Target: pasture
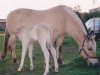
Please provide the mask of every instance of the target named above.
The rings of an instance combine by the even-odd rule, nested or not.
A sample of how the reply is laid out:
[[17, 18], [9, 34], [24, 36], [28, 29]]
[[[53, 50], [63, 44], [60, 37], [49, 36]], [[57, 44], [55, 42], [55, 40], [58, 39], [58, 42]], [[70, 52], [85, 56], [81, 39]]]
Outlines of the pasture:
[[[78, 53], [78, 47], [74, 40], [71, 37], [67, 36], [69, 37], [65, 37], [63, 44], [63, 49], [62, 51], [63, 59], [65, 63], [65, 64], [60, 66], [59, 68], [59, 72], [57, 73], [56, 74], [53, 69], [54, 68], [50, 69], [50, 71], [49, 75], [100, 75], [100, 65], [99, 63], [98, 67], [87, 67], [87, 66], [86, 62], [82, 59]], [[44, 69], [44, 59], [42, 51], [38, 43], [36, 41], [33, 47], [33, 60], [34, 66], [35, 66], [33, 71], [30, 71], [29, 68], [29, 64], [30, 66], [29, 62], [28, 51], [25, 59], [24, 67], [22, 71], [23, 72], [17, 72], [18, 66], [19, 68], [19, 63], [17, 64], [13, 64], [12, 61], [11, 55], [11, 51], [9, 50], [7, 55], [6, 60], [2, 61], [0, 61], [0, 75], [43, 75]], [[18, 61], [20, 62], [21, 54], [21, 43], [17, 40], [16, 48], [17, 56]], [[0, 31], [0, 53], [1, 55], [2, 50], [4, 34], [4, 32]], [[97, 54], [100, 60], [100, 42], [98, 39], [97, 44]], [[50, 60], [52, 61], [52, 59]], [[52, 64], [52, 62], [50, 63]]]

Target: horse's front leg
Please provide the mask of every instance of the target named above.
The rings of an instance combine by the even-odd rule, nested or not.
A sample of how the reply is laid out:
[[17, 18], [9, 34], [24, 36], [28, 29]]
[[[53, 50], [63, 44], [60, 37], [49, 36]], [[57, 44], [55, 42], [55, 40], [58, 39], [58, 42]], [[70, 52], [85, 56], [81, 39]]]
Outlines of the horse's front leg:
[[61, 38], [57, 38], [57, 48], [56, 46], [57, 56], [58, 64], [60, 65], [64, 63], [62, 59], [62, 53], [61, 55], [62, 51], [62, 46], [64, 37], [59, 37]]
[[28, 42], [25, 42], [25, 39], [23, 43], [22, 41], [22, 49], [21, 60], [20, 67], [19, 65], [18, 71], [21, 71], [23, 67], [25, 57], [27, 50]]
[[11, 34], [8, 42], [8, 48], [10, 48], [12, 53], [12, 57], [13, 63], [17, 63], [16, 54], [16, 49], [15, 51], [16, 45], [16, 37], [13, 33], [12, 36]]
[[33, 70], [34, 66], [33, 65], [33, 59], [32, 61], [33, 53], [32, 55], [33, 51], [33, 44], [30, 44], [28, 47], [29, 51], [28, 49], [29, 53], [30, 63], [30, 70]]

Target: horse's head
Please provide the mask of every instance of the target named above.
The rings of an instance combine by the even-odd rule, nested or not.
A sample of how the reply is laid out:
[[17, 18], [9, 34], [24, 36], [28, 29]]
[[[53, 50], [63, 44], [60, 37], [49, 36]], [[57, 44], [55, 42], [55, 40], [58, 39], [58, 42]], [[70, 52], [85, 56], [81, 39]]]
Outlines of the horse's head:
[[80, 48], [80, 52], [79, 52], [81, 55], [86, 61], [88, 66], [96, 66], [98, 64], [98, 60], [96, 54], [96, 47], [95, 36], [93, 35], [88, 34], [90, 35], [86, 36], [83, 42], [81, 47]]

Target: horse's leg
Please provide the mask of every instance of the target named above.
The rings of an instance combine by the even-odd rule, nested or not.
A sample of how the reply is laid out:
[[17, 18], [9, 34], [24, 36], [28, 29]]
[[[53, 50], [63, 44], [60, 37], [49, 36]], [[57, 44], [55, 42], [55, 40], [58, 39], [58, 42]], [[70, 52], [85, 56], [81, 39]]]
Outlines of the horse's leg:
[[5, 34], [3, 47], [3, 51], [1, 55], [1, 59], [5, 59], [7, 52], [8, 42], [10, 35], [7, 30], [5, 30]]
[[55, 66], [55, 72], [58, 72], [58, 67], [57, 58], [56, 51], [53, 46], [51, 42], [51, 45], [50, 43], [46, 43], [48, 44], [46, 45], [48, 49], [49, 50], [50, 50], [54, 60]]
[[61, 38], [57, 38], [57, 48], [56, 46], [57, 56], [58, 64], [61, 65], [59, 64], [63, 64], [62, 57], [62, 53], [61, 55], [62, 49], [62, 45], [64, 37], [59, 37]]
[[31, 44], [28, 46], [29, 52], [30, 64], [30, 70], [33, 70], [34, 66], [33, 65], [33, 59], [32, 61], [33, 53], [32, 55], [33, 51], [33, 44]]
[[46, 65], [44, 75], [47, 75], [49, 72], [49, 52], [46, 46], [46, 42], [45, 42], [41, 40], [41, 42], [39, 39], [39, 43], [41, 47], [44, 54], [45, 59], [45, 63]]
[[22, 43], [22, 50], [21, 61], [20, 65], [18, 69], [18, 71], [21, 71], [23, 67], [25, 56], [27, 51], [28, 43], [28, 42], [24, 40]]
[[8, 44], [8, 48], [10, 48], [12, 52], [12, 55], [13, 63], [17, 63], [16, 54], [16, 49], [15, 51], [16, 45], [16, 36], [13, 34], [11, 34], [9, 40]]

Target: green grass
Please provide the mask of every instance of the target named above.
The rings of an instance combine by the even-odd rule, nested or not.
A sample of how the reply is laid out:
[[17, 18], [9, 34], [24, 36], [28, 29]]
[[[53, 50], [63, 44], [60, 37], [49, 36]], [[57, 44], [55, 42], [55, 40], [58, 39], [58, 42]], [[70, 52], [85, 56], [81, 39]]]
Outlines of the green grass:
[[[59, 67], [59, 72], [57, 73], [54, 72], [54, 68], [50, 69], [50, 71], [49, 75], [100, 75], [100, 63], [98, 67], [92, 68], [87, 67], [86, 62], [79, 56], [78, 51], [78, 47], [74, 40], [70, 37], [65, 37], [63, 45], [62, 55], [63, 53], [63, 59], [65, 63], [65, 64]], [[7, 56], [6, 60], [2, 61], [0, 61], [0, 75], [43, 75], [44, 69], [43, 64], [44, 66], [43, 62], [44, 64], [44, 59], [43, 54], [40, 47], [37, 42], [34, 44], [33, 57], [33, 62], [35, 67], [33, 71], [29, 71], [29, 65], [30, 65], [29, 63], [28, 52], [25, 59], [24, 67], [22, 71], [23, 72], [17, 72], [17, 70], [19, 66], [19, 64], [13, 64], [12, 62], [11, 53], [10, 49], [9, 51], [7, 55]], [[16, 48], [17, 56], [18, 61], [20, 62], [21, 54], [21, 43], [17, 40]], [[2, 51], [3, 41], [4, 35], [0, 35], [0, 55]], [[99, 58], [100, 56], [100, 41], [97, 41], [97, 54]], [[0, 34], [2, 34], [5, 32], [0, 32]]]

